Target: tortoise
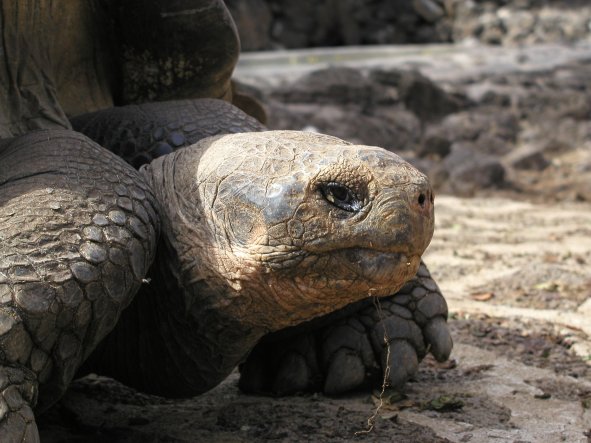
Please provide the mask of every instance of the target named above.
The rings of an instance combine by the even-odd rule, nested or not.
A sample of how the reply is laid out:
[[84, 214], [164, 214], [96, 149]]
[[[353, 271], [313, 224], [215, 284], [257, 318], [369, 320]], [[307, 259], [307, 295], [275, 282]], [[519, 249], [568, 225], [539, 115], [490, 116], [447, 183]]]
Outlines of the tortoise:
[[376, 382], [386, 367], [389, 384], [400, 387], [416, 370], [419, 360], [430, 351], [439, 361], [447, 358], [453, 346], [446, 323], [447, 309], [444, 298], [420, 258], [433, 236], [433, 193], [426, 177], [392, 152], [375, 147], [353, 145], [332, 136], [294, 131], [267, 131], [263, 124], [231, 104], [232, 100], [256, 111], [256, 102], [234, 95], [230, 78], [240, 47], [233, 21], [221, 0], [76, 1], [59, 10], [56, 2], [2, 3], [4, 28], [0, 142], [0, 441], [39, 441], [33, 410], [40, 413], [60, 398], [75, 377], [91, 372], [111, 376], [139, 390], [168, 397], [192, 397], [215, 386], [240, 364], [240, 388], [246, 392], [283, 395], [316, 390], [335, 395]]

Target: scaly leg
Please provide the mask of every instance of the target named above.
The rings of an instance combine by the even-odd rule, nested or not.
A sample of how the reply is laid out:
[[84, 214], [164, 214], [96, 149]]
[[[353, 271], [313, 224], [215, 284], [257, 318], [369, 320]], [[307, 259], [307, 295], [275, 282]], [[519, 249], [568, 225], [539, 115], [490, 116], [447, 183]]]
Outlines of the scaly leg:
[[61, 396], [74, 376], [77, 369], [98, 343], [114, 326], [123, 308], [128, 305], [139, 287], [154, 255], [159, 222], [155, 210], [155, 203], [148, 187], [137, 172], [119, 158], [77, 133], [65, 130], [42, 130], [1, 142], [0, 147], [0, 391], [0, 441], [37, 441], [37, 432], [31, 409], [42, 410]]

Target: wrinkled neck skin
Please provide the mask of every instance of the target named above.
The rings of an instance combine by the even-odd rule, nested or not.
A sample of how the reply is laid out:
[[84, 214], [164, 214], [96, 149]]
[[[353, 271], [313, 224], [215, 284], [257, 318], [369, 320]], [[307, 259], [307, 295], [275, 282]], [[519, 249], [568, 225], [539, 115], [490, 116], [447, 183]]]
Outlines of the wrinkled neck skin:
[[[215, 191], [209, 193], [214, 197], [208, 201], [203, 198], [216, 186], [206, 181], [199, 181], [196, 176], [200, 159], [193, 155], [189, 158], [180, 151], [153, 162], [141, 172], [154, 190], [160, 203], [163, 232], [159, 245], [158, 258], [151, 276], [155, 283], [166, 285], [168, 297], [174, 294], [176, 304], [174, 309], [197, 329], [216, 332], [211, 334], [212, 346], [226, 350], [230, 347], [248, 351], [261, 336], [269, 332], [300, 321], [289, 319], [274, 297], [269, 297], [274, 291], [272, 273], [255, 278], [250, 274], [254, 270], [248, 268], [248, 258], [238, 263], [235, 256], [241, 254], [230, 241], [231, 235], [209, 221], [219, 215], [214, 213]], [[227, 343], [222, 340], [228, 329], [234, 329]]]
[[211, 266], [212, 258], [219, 254], [218, 248], [212, 246], [211, 233], [206, 223], [190, 222], [183, 213], [187, 206], [198, 207], [200, 202], [181, 197], [187, 190], [180, 192], [174, 180], [175, 176], [191, 173], [190, 168], [182, 161], [176, 161], [174, 152], [140, 171], [155, 193], [160, 206], [159, 213], [163, 224], [155, 260], [150, 269], [146, 281], [130, 305], [123, 313], [114, 330], [88, 364], [88, 370], [111, 376], [142, 391], [166, 397], [188, 397], [200, 394], [216, 386], [228, 376], [269, 329], [266, 325], [245, 321], [248, 317], [236, 314], [236, 309], [230, 309], [237, 298], [250, 296], [224, 283], [218, 270]]

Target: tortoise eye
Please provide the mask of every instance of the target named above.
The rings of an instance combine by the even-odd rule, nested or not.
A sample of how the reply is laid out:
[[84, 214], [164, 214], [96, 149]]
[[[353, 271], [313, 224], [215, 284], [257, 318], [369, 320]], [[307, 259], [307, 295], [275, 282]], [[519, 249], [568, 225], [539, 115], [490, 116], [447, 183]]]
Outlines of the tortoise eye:
[[338, 208], [348, 212], [358, 212], [362, 207], [362, 203], [353, 191], [346, 186], [336, 182], [328, 182], [320, 185], [320, 190], [324, 198], [330, 203]]

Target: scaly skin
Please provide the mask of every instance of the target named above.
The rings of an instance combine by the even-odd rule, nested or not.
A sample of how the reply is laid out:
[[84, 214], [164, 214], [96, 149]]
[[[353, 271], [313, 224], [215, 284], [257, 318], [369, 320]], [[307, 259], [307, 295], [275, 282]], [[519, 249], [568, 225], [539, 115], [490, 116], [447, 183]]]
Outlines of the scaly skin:
[[102, 146], [107, 148], [137, 168], [160, 156], [168, 154], [181, 147], [188, 146], [206, 137], [230, 133], [262, 131], [266, 129], [262, 124], [226, 101], [214, 99], [202, 99], [200, 100], [182, 100], [118, 107], [76, 117], [71, 122], [74, 129], [84, 134]]
[[[153, 196], [139, 174], [120, 159], [80, 134], [63, 130], [42, 130], [11, 140], [3, 140], [0, 144], [0, 332], [0, 363], [5, 373], [14, 375], [0, 382], [1, 389], [10, 389], [12, 399], [21, 394], [22, 412], [36, 406], [40, 411], [61, 397], [81, 363], [115, 324], [123, 308], [129, 304], [153, 259], [159, 225]], [[0, 432], [19, 442], [19, 436], [32, 431], [14, 416], [21, 406], [10, 406], [8, 410], [0, 406]], [[31, 423], [27, 412], [24, 421]]]
[[[157, 219], [149, 188], [155, 190], [165, 234], [150, 273], [152, 281], [122, 315], [121, 322], [89, 361], [87, 367], [111, 375], [141, 389], [167, 396], [186, 396], [205, 391], [220, 382], [266, 334], [327, 313], [372, 294], [380, 296], [393, 293], [413, 275], [433, 230], [431, 191], [424, 177], [395, 155], [378, 148], [353, 146], [333, 137], [288, 131], [239, 134], [216, 137], [157, 159], [142, 171], [147, 184], [130, 168], [83, 137], [67, 131], [41, 131], [2, 144], [2, 185], [6, 213], [0, 221], [4, 262], [6, 325], [0, 344], [6, 358], [3, 363], [31, 381], [23, 391], [19, 380], [13, 381], [24, 402], [17, 421], [14, 410], [5, 411], [0, 429], [17, 439], [34, 428], [26, 412], [35, 402], [38, 388], [41, 409], [60, 397], [81, 362], [115, 323], [122, 307], [129, 303], [152, 257]], [[425, 334], [424, 338], [403, 337], [416, 345], [399, 366], [409, 373], [425, 351], [421, 340], [446, 348]], [[349, 375], [327, 372], [324, 388], [330, 392], [349, 388]], [[327, 188], [326, 183], [343, 183], [356, 196], [344, 210], [337, 188]], [[32, 265], [19, 267], [18, 257]], [[409, 324], [417, 323], [421, 316], [414, 314]], [[122, 286], [113, 286], [114, 281], [130, 282]], [[92, 226], [80, 227], [88, 217]], [[14, 248], [25, 248], [15, 257]]]
[[[331, 136], [293, 131], [270, 131], [266, 132], [227, 135], [206, 139], [194, 146], [157, 159], [143, 171], [161, 205], [161, 214], [167, 257], [179, 257], [181, 268], [182, 288], [190, 294], [193, 282], [198, 281], [208, 288], [199, 290], [199, 299], [214, 297], [213, 306], [226, 304], [218, 298], [233, 299], [223, 310], [244, 323], [274, 331], [339, 308], [369, 294], [381, 296], [395, 292], [416, 273], [422, 253], [429, 243], [433, 230], [433, 210], [430, 187], [426, 177], [397, 156], [380, 148], [355, 146]], [[339, 209], [322, 188], [330, 182], [350, 189], [360, 207], [350, 211]]]

